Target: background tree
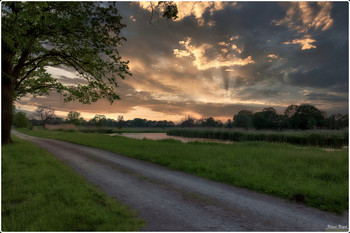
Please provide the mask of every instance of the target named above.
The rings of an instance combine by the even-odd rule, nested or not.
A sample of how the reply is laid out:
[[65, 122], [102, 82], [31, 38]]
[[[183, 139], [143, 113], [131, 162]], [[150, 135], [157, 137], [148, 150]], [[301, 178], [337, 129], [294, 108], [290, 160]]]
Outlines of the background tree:
[[180, 127], [194, 127], [196, 126], [196, 122], [195, 124], [196, 121], [195, 118], [189, 115], [187, 115], [181, 122]]
[[216, 127], [218, 128], [223, 126], [223, 123], [220, 121], [216, 121], [213, 117], [210, 117], [202, 119], [201, 124], [197, 123], [198, 126], [205, 127]]
[[233, 128], [234, 125], [232, 120], [230, 119], [228, 119], [225, 124], [225, 128]]
[[18, 128], [24, 128], [31, 127], [31, 122], [30, 124], [28, 117], [27, 119], [26, 113], [20, 111], [13, 113], [13, 126], [17, 127]]
[[244, 110], [240, 110], [233, 118], [233, 126], [239, 128], [243, 128], [247, 129], [253, 126], [252, 123], [252, 119], [253, 113], [252, 111]]
[[119, 115], [117, 121], [117, 127], [120, 129], [125, 126], [125, 124], [124, 117], [121, 115]]
[[288, 106], [284, 112], [284, 115], [289, 117], [289, 118], [293, 115], [294, 115], [297, 110], [298, 106], [299, 105], [291, 105], [289, 106]]
[[269, 130], [277, 129], [278, 127], [278, 122], [279, 118], [277, 113], [275, 109], [271, 107], [267, 107], [269, 108], [265, 108], [260, 112], [256, 112], [253, 116], [253, 123], [255, 128], [258, 129], [271, 129]]
[[47, 124], [52, 120], [54, 119], [55, 115], [54, 110], [48, 107], [44, 106], [39, 106], [35, 112], [35, 114], [41, 121], [44, 128], [45, 128], [45, 124]]
[[290, 118], [292, 126], [295, 129], [300, 129], [304, 130], [308, 129], [312, 129], [316, 127], [320, 127], [324, 126], [325, 122], [325, 117], [322, 111], [311, 105], [305, 104], [306, 105], [302, 105], [298, 106], [296, 111]]
[[73, 124], [77, 126], [79, 126], [83, 124], [84, 120], [81, 116], [81, 114], [79, 112], [75, 111], [70, 111], [67, 116], [66, 122], [69, 123]]
[[107, 120], [105, 115], [102, 115], [96, 114], [95, 117], [90, 120], [91, 123], [95, 126], [100, 127], [107, 126]]
[[348, 114], [343, 115], [341, 114], [334, 114], [325, 119], [325, 124], [328, 129], [340, 129], [348, 127]]
[[[106, 98], [110, 103], [119, 98], [115, 90], [117, 86], [117, 77], [124, 78], [129, 73], [128, 62], [123, 61], [116, 48], [126, 39], [120, 35], [121, 29], [125, 27], [121, 20], [114, 2], [57, 2], [2, 2], [2, 35], [1, 39], [2, 45], [2, 139], [3, 144], [11, 143], [10, 134], [13, 114], [11, 107], [13, 102], [29, 93], [35, 96], [46, 94], [51, 90], [55, 90], [63, 94], [65, 101], [78, 100], [83, 103], [90, 103], [96, 101], [100, 98]], [[46, 71], [46, 66], [65, 67], [73, 67], [81, 77], [87, 81], [85, 85], [72, 86], [64, 85]]]
[[290, 118], [286, 115], [278, 115], [278, 119], [277, 128], [281, 130], [283, 129], [287, 129], [291, 128]]

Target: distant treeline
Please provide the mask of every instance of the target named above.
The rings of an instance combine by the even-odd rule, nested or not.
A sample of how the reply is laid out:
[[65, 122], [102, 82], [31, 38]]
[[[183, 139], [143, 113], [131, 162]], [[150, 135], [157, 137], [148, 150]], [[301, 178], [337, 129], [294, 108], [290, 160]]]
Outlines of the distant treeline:
[[247, 110], [242, 110], [240, 111], [225, 123], [218, 121], [211, 117], [197, 120], [190, 116], [188, 116], [177, 126], [182, 127], [204, 127], [227, 128], [238, 128], [264, 130], [274, 130], [299, 129], [303, 130], [312, 129], [342, 129], [348, 127], [348, 114], [343, 115], [341, 114], [335, 114], [328, 117], [326, 113], [311, 105], [305, 105], [291, 105], [286, 108], [283, 114], [278, 114], [276, 110], [272, 107], [264, 108], [262, 111], [254, 112]]
[[169, 128], [173, 127], [192, 128], [238, 128], [264, 130], [284, 130], [293, 129], [297, 130], [318, 129], [342, 129], [348, 127], [348, 114], [335, 114], [327, 117], [326, 113], [311, 105], [303, 104], [305, 105], [291, 105], [286, 108], [283, 114], [278, 114], [274, 108], [270, 107], [265, 108], [260, 111], [254, 113], [248, 110], [241, 110], [230, 119], [225, 122], [209, 117], [200, 119], [196, 119], [191, 116], [186, 116], [180, 123], [176, 124], [174, 122], [165, 120], [161, 121], [154, 121], [140, 118], [136, 118], [132, 120], [124, 120], [123, 116], [119, 116], [117, 120], [108, 118], [106, 116], [97, 114], [96, 116], [88, 121], [82, 118], [79, 112], [71, 111], [65, 119], [55, 116], [53, 110], [40, 106], [36, 112], [37, 117], [29, 120], [24, 112], [14, 112], [14, 118], [13, 125], [17, 127], [40, 126], [47, 124], [57, 124], [70, 123], [79, 126], [113, 127], [122, 128], [126, 127], [135, 128], [145, 128], [149, 127], [158, 128]]

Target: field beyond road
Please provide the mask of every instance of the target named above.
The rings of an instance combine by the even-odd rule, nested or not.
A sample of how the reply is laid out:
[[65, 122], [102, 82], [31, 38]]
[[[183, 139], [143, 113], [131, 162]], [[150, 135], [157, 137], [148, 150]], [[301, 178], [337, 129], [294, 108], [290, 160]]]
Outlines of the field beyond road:
[[139, 140], [116, 136], [112, 137], [105, 135], [85, 133], [41, 130], [20, 130], [20, 132], [39, 137], [58, 139], [102, 149], [130, 157], [148, 161], [176, 170], [182, 171], [239, 187], [242, 187], [284, 198], [288, 200], [301, 202], [306, 205], [341, 214], [348, 208], [348, 148], [330, 151], [315, 147], [303, 147], [280, 143], [254, 142], [239, 142], [232, 144], [200, 143], [199, 142], [183, 143], [173, 140], [152, 141], [148, 140]]
[[2, 146], [2, 227], [2, 231], [134, 231], [140, 229], [143, 223], [136, 215], [114, 199], [110, 198], [87, 182], [60, 161], [43, 149], [25, 140], [11, 136], [14, 140], [14, 144]]

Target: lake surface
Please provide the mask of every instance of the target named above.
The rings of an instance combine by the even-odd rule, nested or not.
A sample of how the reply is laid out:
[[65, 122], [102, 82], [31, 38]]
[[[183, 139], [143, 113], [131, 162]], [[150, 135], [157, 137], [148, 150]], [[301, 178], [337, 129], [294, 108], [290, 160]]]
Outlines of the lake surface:
[[189, 138], [178, 136], [172, 136], [168, 135], [165, 133], [116, 133], [112, 134], [108, 134], [111, 136], [122, 136], [130, 138], [139, 139], [141, 140], [145, 138], [146, 139], [155, 140], [172, 139], [181, 141], [186, 143], [187, 142], [197, 141], [206, 142], [226, 143], [232, 143], [234, 142], [214, 139], [194, 138]]

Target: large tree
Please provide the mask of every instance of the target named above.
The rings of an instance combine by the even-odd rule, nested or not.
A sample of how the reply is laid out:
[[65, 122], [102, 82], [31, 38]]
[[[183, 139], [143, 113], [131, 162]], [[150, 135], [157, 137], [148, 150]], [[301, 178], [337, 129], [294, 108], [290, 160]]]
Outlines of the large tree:
[[[122, 18], [118, 13], [115, 2], [2, 2], [2, 37], [1, 41], [2, 51], [2, 144], [12, 143], [10, 135], [13, 115], [11, 108], [13, 102], [28, 94], [37, 95], [47, 94], [51, 89], [63, 94], [65, 101], [77, 100], [83, 103], [89, 103], [94, 102], [101, 98], [105, 98], [111, 103], [119, 97], [116, 91], [118, 77], [124, 79], [126, 75], [130, 75], [127, 61], [123, 61], [116, 48], [126, 40], [120, 33], [122, 28], [126, 26], [120, 22]], [[66, 67], [72, 67], [87, 82], [74, 86], [66, 85], [50, 75], [46, 70], [47, 66]], [[178, 13], [176, 4], [162, 1], [158, 3], [157, 8], [152, 7], [152, 15], [161, 13], [166, 19], [176, 19]]]
[[296, 111], [291, 117], [292, 128], [305, 130], [308, 129], [312, 129], [316, 127], [320, 127], [324, 126], [325, 122], [325, 116], [322, 111], [321, 111], [312, 105], [306, 104], [297, 107]]
[[239, 112], [233, 118], [233, 123], [234, 127], [243, 128], [247, 129], [251, 127], [252, 127], [252, 122], [253, 112], [248, 110], [242, 110]]
[[277, 129], [278, 127], [278, 122], [279, 118], [277, 113], [275, 109], [271, 107], [267, 107], [269, 108], [265, 108], [260, 112], [256, 112], [253, 116], [253, 123], [255, 128], [260, 130], [261, 129], [271, 129], [269, 130]]
[[[126, 39], [120, 34], [123, 25], [114, 2], [2, 2], [2, 38], [1, 42], [2, 50], [2, 144], [11, 143], [10, 135], [12, 120], [12, 103], [27, 94], [38, 95], [46, 94], [51, 90], [55, 90], [62, 94], [66, 101], [77, 100], [83, 103], [90, 103], [105, 97], [110, 103], [119, 98], [115, 90], [117, 86], [117, 77], [124, 79], [126, 75], [130, 74], [127, 66], [128, 62], [122, 60], [116, 48]], [[49, 66], [60, 67], [71, 67], [75, 69], [81, 78], [86, 80], [85, 84], [74, 86], [65, 85], [47, 72], [45, 68]]]
[[75, 111], [70, 111], [67, 116], [66, 122], [69, 123], [73, 124], [77, 126], [82, 125], [84, 121], [83, 117], [81, 117], [81, 114], [79, 112]]

